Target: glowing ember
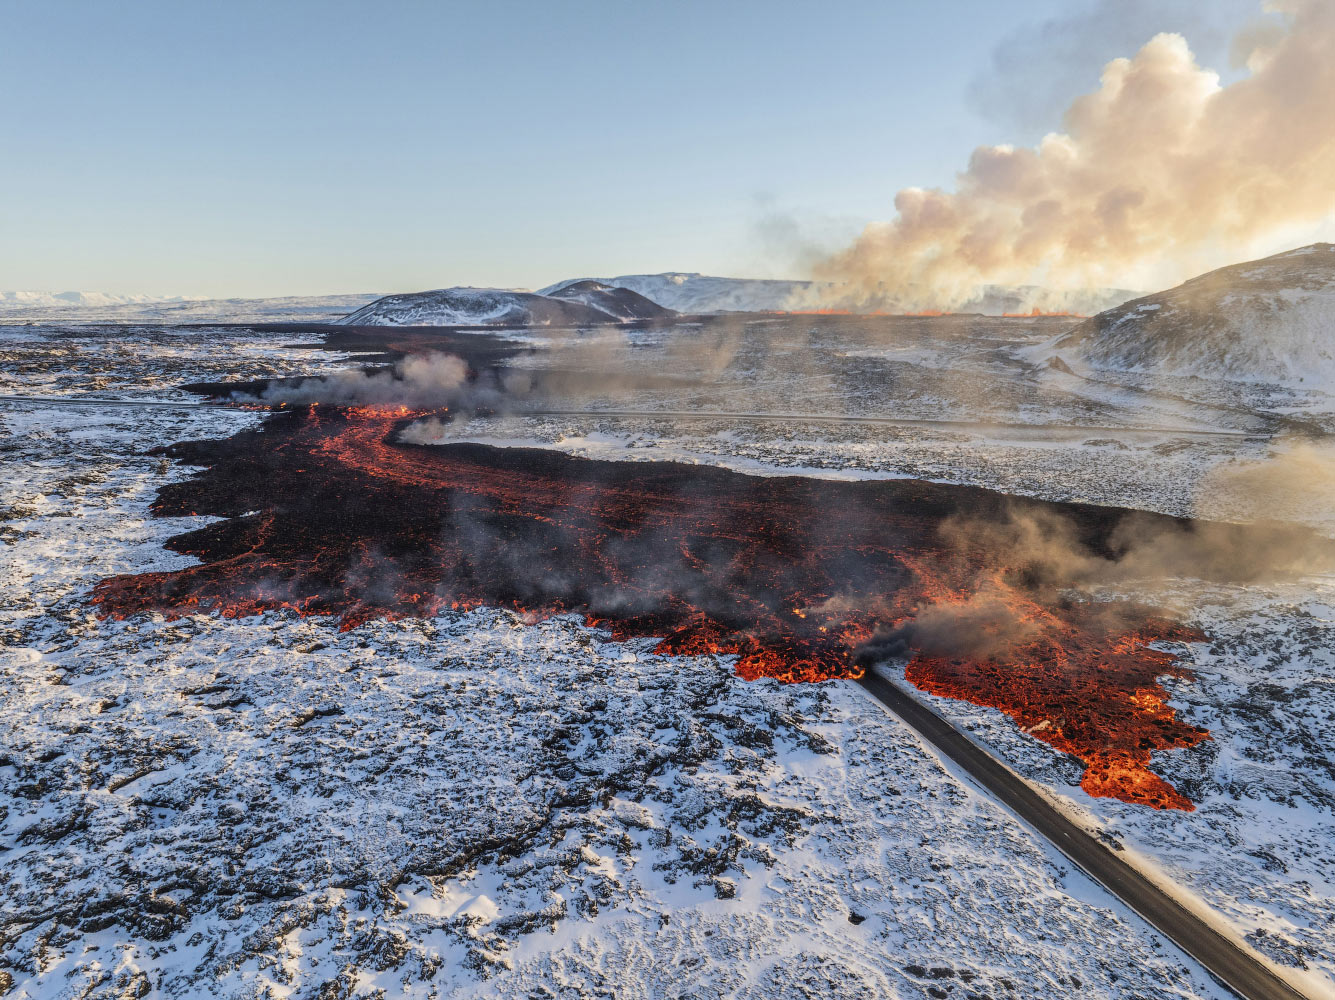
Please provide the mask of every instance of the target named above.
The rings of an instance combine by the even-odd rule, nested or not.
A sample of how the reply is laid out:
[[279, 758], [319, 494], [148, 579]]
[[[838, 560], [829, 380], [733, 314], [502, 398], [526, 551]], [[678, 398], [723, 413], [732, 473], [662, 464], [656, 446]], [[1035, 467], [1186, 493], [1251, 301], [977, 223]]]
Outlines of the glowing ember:
[[1146, 768], [1153, 751], [1194, 745], [1209, 735], [1177, 720], [1155, 678], [1185, 672], [1148, 642], [1202, 638], [1135, 606], [1071, 603], [1019, 584], [986, 545], [943, 545], [940, 526], [962, 516], [1000, 521], [1011, 509], [1060, 510], [1091, 546], [1108, 537], [1123, 512], [1079, 505], [1047, 505], [975, 489], [909, 481], [849, 482], [747, 476], [712, 467], [588, 461], [547, 451], [464, 445], [426, 447], [394, 444], [395, 431], [418, 411], [314, 406], [274, 414], [262, 428], [222, 441], [174, 445], [166, 453], [207, 469], [197, 479], [164, 487], [154, 508], [158, 516], [217, 515], [226, 519], [172, 539], [170, 548], [200, 558], [201, 564], [177, 571], [118, 577], [99, 583], [93, 599], [105, 615], [119, 617], [151, 609], [175, 616], [209, 609], [230, 617], [279, 608], [338, 616], [346, 629], [374, 617], [421, 616], [484, 604], [516, 608], [529, 618], [575, 612], [620, 638], [659, 637], [658, 653], [735, 653], [742, 677], [805, 681], [860, 675], [859, 662], [887, 643], [911, 658], [907, 677], [928, 691], [999, 708], [1038, 738], [1086, 762], [1085, 791], [1162, 808], [1192, 808], [1189, 802]]

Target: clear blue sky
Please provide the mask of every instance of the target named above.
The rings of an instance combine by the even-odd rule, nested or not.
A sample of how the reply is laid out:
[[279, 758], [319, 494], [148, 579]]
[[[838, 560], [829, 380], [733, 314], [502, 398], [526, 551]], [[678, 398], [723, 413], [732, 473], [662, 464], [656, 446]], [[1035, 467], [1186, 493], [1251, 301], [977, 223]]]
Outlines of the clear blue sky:
[[[679, 269], [731, 274], [770, 274], [793, 269], [783, 219], [820, 241], [847, 237], [868, 220], [890, 218], [894, 192], [905, 185], [947, 185], [980, 142], [1029, 141], [1061, 120], [1044, 121], [1070, 94], [1096, 85], [1100, 64], [1124, 42], [1096, 24], [1051, 22], [1110, 3], [1096, 0], [878, 0], [811, 2], [403, 2], [0, 0], [0, 288], [201, 295], [263, 295], [406, 290], [454, 284], [536, 286], [568, 276]], [[1116, 20], [1138, 44], [1206, 0], [1111, 0], [1139, 13]], [[1222, 18], [1253, 0], [1215, 0]], [[1028, 37], [1050, 39], [1028, 59]]]

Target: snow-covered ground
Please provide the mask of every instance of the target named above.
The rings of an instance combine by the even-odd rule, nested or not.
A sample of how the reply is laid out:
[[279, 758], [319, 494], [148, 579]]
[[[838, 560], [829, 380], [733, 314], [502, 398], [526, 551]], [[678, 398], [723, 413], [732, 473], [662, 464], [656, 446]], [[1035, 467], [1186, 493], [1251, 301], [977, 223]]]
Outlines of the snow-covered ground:
[[0, 323], [150, 323], [161, 324], [293, 322], [332, 322], [376, 299], [376, 294], [347, 294], [323, 296], [293, 296], [257, 299], [215, 299], [111, 295], [93, 292], [0, 292]]
[[[64, 407], [0, 402], [0, 545], [0, 984], [14, 996], [449, 996], [1216, 997], [1218, 988], [850, 684], [784, 687], [736, 680], [726, 658], [661, 658], [563, 618], [532, 626], [501, 610], [364, 626], [342, 633], [325, 620], [288, 617], [96, 620], [85, 601], [89, 586], [107, 575], [180, 565], [161, 542], [189, 525], [147, 518], [156, 486], [189, 473], [144, 453], [158, 443], [231, 433], [259, 417], [218, 409]], [[706, 334], [626, 333], [595, 348], [601, 363], [679, 370], [683, 389], [642, 400], [646, 406], [982, 419], [984, 426], [550, 415], [451, 425], [441, 435], [543, 443], [603, 457], [684, 457], [762, 473], [803, 467], [833, 475], [922, 475], [1062, 498], [1074, 496], [1188, 513], [1199, 502], [1230, 503], [1217, 474], [1268, 454], [1262, 439], [1197, 434], [1231, 389], [1183, 402], [1120, 386], [1089, 391], [1012, 362], [1016, 333], [891, 344], [836, 324]], [[1171, 684], [1177, 705], [1215, 740], [1156, 763], [1202, 806], [1193, 814], [1156, 813], [1082, 796], [1069, 763], [989, 710], [941, 703], [1002, 755], [1209, 905], [1276, 960], [1334, 983], [1332, 706], [1333, 588], [1314, 580], [1267, 590], [1174, 593], [1214, 640], [1191, 651], [1198, 679]], [[27, 329], [4, 335], [2, 393], [184, 400], [175, 383], [325, 370], [345, 363], [335, 355], [283, 349], [291, 337], [230, 332]], [[1244, 434], [1269, 417], [1244, 407], [1230, 419]], [[558, 341], [552, 365], [588, 356]], [[1047, 418], [1049, 432], [998, 423]]]

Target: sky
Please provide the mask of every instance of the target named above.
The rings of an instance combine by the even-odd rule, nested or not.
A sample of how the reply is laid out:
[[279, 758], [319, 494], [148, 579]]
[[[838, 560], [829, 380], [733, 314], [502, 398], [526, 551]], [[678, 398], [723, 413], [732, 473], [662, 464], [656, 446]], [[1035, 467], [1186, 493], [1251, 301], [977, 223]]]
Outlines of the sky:
[[454, 285], [537, 287], [567, 277], [681, 270], [730, 275], [797, 276], [806, 254], [847, 243], [867, 222], [892, 215], [895, 191], [910, 185], [948, 186], [980, 143], [1032, 143], [1055, 127], [1073, 95], [1096, 89], [1104, 61], [1133, 51], [1159, 30], [1183, 30], [1203, 62], [1216, 60], [1227, 78], [1227, 35], [1260, 4], [1254, 0], [878, 0], [682, 2], [339, 2], [0, 0], [0, 289], [95, 290], [122, 294], [248, 296], [405, 291]]

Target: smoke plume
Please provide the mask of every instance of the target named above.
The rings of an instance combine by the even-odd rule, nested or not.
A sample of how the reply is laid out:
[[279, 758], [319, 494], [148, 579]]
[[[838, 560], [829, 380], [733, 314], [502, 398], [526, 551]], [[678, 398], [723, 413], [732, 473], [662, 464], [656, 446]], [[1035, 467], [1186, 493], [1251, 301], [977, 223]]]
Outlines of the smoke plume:
[[881, 628], [855, 651], [855, 661], [862, 665], [920, 654], [933, 657], [978, 659], [1005, 656], [1009, 651], [1034, 637], [1042, 628], [1038, 622], [1018, 615], [1013, 604], [994, 592], [982, 591], [960, 602], [931, 604], [921, 609], [911, 620], [893, 628]]
[[[975, 567], [972, 581], [959, 583], [951, 597], [921, 606], [910, 619], [880, 629], [855, 652], [860, 664], [916, 655], [951, 658], [1002, 658], [1061, 623], [1039, 609], [1060, 605], [1062, 591], [1129, 584], [1147, 597], [1169, 580], [1194, 579], [1223, 584], [1247, 584], [1335, 572], [1335, 541], [1300, 525], [1272, 522], [1241, 524], [1182, 520], [1134, 512], [1126, 514], [1110, 533], [1089, 534], [1075, 518], [1048, 511], [1011, 509], [1003, 519], [953, 518], [940, 527], [944, 564]], [[1090, 607], [1084, 618], [1114, 631], [1133, 618], [1136, 606], [1115, 602]]]
[[1196, 514], [1202, 517], [1279, 517], [1328, 530], [1335, 528], [1335, 512], [1330, 501], [1335, 494], [1335, 445], [1321, 441], [1281, 439], [1273, 443], [1270, 454], [1266, 458], [1252, 461], [1234, 460], [1215, 466], [1204, 479], [1199, 489]]
[[1195, 579], [1224, 584], [1246, 584], [1329, 572], [1335, 569], [1335, 542], [1301, 525], [1270, 521], [1243, 524], [1178, 520], [1148, 513], [1128, 512], [1108, 534], [1090, 538], [1075, 519], [1052, 513], [1012, 510], [1003, 521], [954, 519], [942, 525], [941, 535], [949, 550], [990, 567], [1004, 567], [1012, 583], [1027, 588], [1111, 585], [1129, 581], [1151, 584], [1174, 579]]
[[390, 367], [338, 371], [324, 376], [275, 383], [260, 393], [235, 396], [238, 401], [296, 405], [320, 404], [346, 406], [403, 406], [411, 409], [478, 408], [500, 409], [503, 402], [514, 396], [522, 396], [530, 386], [524, 373], [488, 374], [481, 376], [471, 372], [466, 362], [453, 354], [433, 352], [407, 356]]
[[852, 246], [819, 265], [818, 276], [847, 283], [861, 305], [903, 309], [949, 308], [969, 299], [982, 284], [1039, 285], [1064, 291], [1098, 286], [1161, 287], [1226, 262], [1300, 227], [1315, 226], [1335, 210], [1335, 3], [1324, 0], [1279, 0], [1269, 6], [1282, 20], [1245, 29], [1234, 39], [1234, 54], [1249, 71], [1239, 81], [1222, 87], [1217, 73], [1199, 66], [1182, 35], [1160, 33], [1134, 55], [1107, 63], [1099, 89], [1074, 101], [1065, 112], [1064, 131], [1047, 135], [1035, 148], [978, 147], [953, 191], [910, 188], [898, 192], [894, 221], [870, 224]]

